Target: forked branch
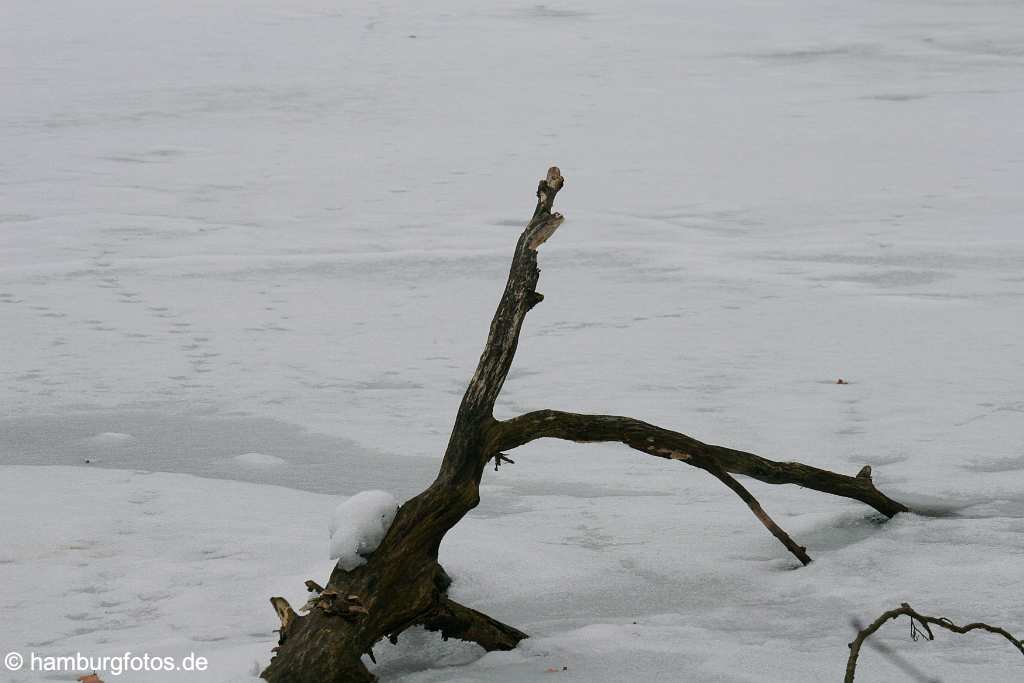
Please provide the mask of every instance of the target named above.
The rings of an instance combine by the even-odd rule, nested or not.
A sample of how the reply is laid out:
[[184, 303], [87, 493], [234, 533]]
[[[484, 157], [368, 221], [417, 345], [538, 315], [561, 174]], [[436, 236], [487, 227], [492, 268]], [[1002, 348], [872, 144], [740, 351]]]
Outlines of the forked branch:
[[771, 533], [795, 556], [805, 565], [811, 561], [806, 549], [795, 542], [763, 509], [755, 497], [730, 474], [742, 474], [771, 484], [792, 484], [862, 501], [889, 517], [909, 509], [878, 491], [871, 478], [871, 468], [866, 466], [855, 476], [848, 476], [793, 462], [776, 462], [751, 453], [706, 444], [686, 435], [649, 424], [629, 417], [581, 414], [550, 410], [541, 410], [493, 424], [489, 431], [490, 447], [497, 451], [509, 450], [541, 438], [555, 438], [583, 443], [604, 442], [619, 442], [648, 455], [682, 462], [709, 472], [737, 494]]
[[763, 509], [751, 493], [731, 475], [740, 474], [773, 484], [792, 484], [862, 501], [889, 517], [908, 508], [879, 492], [872, 481], [870, 467], [865, 467], [855, 476], [844, 475], [794, 462], [776, 462], [754, 454], [702, 443], [694, 438], [628, 417], [576, 414], [550, 410], [536, 411], [501, 423], [493, 418], [493, 408], [512, 363], [527, 312], [544, 297], [535, 291], [540, 272], [537, 263], [537, 248], [553, 235], [564, 217], [551, 211], [555, 197], [565, 182], [558, 168], [553, 166], [539, 183], [535, 213], [517, 243], [505, 289], [496, 310], [478, 366], [464, 396], [437, 481], [446, 491], [467, 490], [468, 499], [474, 506], [484, 464], [491, 459], [500, 464], [504, 452], [539, 438], [550, 437], [583, 442], [618, 441], [647, 454], [680, 461], [707, 471], [736, 493], [775, 537], [804, 564], [810, 563], [810, 556]]
[[771, 484], [791, 484], [861, 501], [889, 517], [909, 510], [906, 506], [884, 495], [874, 486], [870, 467], [865, 467], [855, 476], [844, 475], [795, 462], [777, 462], [751, 453], [704, 443], [684, 434], [663, 428], [629, 417], [581, 414], [550, 410], [539, 410], [496, 424], [492, 430], [493, 445], [496, 450], [510, 450], [540, 438], [555, 438], [584, 443], [599, 442], [619, 442], [651, 456], [675, 460], [711, 471], [716, 466], [729, 473], [743, 475]]

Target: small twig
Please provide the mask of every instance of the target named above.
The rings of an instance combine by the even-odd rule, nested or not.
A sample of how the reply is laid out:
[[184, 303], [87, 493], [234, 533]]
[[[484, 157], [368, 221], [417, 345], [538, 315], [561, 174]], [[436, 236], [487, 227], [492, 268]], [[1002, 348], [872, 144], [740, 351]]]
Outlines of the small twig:
[[[902, 603], [900, 607], [885, 612], [865, 628], [859, 629], [857, 636], [849, 645], [850, 651], [844, 683], [853, 683], [860, 650], [865, 640], [879, 629], [887, 621], [905, 615], [911, 618], [912, 636], [923, 635], [929, 640], [933, 640], [934, 636], [928, 624], [936, 625], [958, 634], [965, 634], [974, 630], [982, 630], [1002, 636], [1024, 655], [1024, 643], [1001, 627], [995, 626], [980, 622], [971, 623], [961, 627], [944, 617], [933, 617], [921, 614], [912, 609], [907, 603]], [[879, 644], [873, 643], [874, 647], [882, 652], [906, 669], [901, 659], [893, 653], [889, 653], [885, 647]], [[859, 627], [859, 623], [854, 622], [854, 627]], [[920, 631], [914, 622], [921, 625]]]
[[[912, 679], [924, 683], [942, 683], [941, 679], [937, 678], [929, 678], [928, 675], [919, 669], [905, 658], [881, 642], [876, 641], [872, 641], [868, 644]], [[860, 630], [863, 625], [855, 619], [851, 622], [855, 629]], [[917, 622], [911, 619], [912, 624]]]
[[502, 462], [506, 462], [510, 464], [515, 464], [515, 461], [509, 458], [505, 454], [498, 452], [500, 453], [496, 453], [494, 457], [495, 471], [499, 471], [498, 470]]

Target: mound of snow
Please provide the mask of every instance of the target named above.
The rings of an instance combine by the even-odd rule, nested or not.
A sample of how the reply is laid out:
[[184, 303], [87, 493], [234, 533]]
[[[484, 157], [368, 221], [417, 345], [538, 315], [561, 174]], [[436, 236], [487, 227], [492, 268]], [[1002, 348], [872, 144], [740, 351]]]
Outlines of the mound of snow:
[[383, 539], [393, 520], [399, 506], [391, 494], [380, 490], [370, 490], [358, 493], [338, 505], [334, 511], [329, 525], [330, 537], [329, 559], [337, 559], [340, 567], [349, 572], [365, 563], [365, 557], [374, 551]]
[[234, 456], [233, 460], [238, 463], [245, 465], [260, 467], [271, 467], [283, 465], [287, 462], [285, 459], [272, 455], [255, 452], [251, 452]]
[[130, 434], [115, 432], [103, 432], [88, 438], [86, 441], [91, 444], [101, 446], [122, 445], [132, 443], [136, 441], [135, 437]]

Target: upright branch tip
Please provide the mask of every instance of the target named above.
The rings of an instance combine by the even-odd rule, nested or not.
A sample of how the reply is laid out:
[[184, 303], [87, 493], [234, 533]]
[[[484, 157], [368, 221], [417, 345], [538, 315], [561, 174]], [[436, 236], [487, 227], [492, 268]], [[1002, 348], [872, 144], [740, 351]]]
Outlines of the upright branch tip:
[[550, 188], [557, 191], [562, 187], [564, 180], [560, 173], [560, 169], [556, 166], [552, 166], [548, 170], [545, 182], [548, 186]]
[[564, 179], [558, 167], [554, 165], [548, 169], [547, 176], [539, 181], [537, 192], [538, 202], [532, 221], [536, 221], [540, 218], [550, 213], [552, 208], [555, 196], [564, 184]]

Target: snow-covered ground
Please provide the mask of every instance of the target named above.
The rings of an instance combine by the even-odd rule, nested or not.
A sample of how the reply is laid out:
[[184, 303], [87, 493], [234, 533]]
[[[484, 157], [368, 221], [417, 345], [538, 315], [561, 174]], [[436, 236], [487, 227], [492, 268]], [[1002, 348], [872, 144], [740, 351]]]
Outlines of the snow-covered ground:
[[[243, 677], [269, 654], [276, 621], [266, 597], [280, 593], [301, 604], [303, 579], [326, 579], [329, 513], [345, 495], [376, 488], [407, 498], [431, 479], [485, 334], [536, 179], [554, 162], [568, 179], [557, 206], [569, 219], [541, 253], [543, 304], [531, 312], [499, 416], [540, 408], [631, 414], [715, 442], [852, 473], [872, 463], [878, 486], [922, 511], [879, 526], [862, 506], [806, 491], [750, 483], [755, 494], [817, 561], [800, 570], [732, 494], [697, 471], [610, 447], [539, 442], [514, 455], [517, 464], [486, 475], [482, 504], [441, 549], [459, 598], [533, 634], [515, 653], [487, 655], [422, 634], [377, 652], [385, 681], [628, 680], [814, 681], [840, 679], [854, 620], [903, 602], [959, 620], [984, 618], [1024, 632], [1024, 604], [1018, 597], [1024, 557], [1024, 116], [1024, 5], [1007, 2], [553, 2], [328, 3], [324, 0], [46, 3], [9, 0], [0, 19], [0, 515], [0, 651], [200, 653], [215, 662], [209, 681]], [[924, 669], [953, 679], [1016, 680], [1024, 667], [1001, 641], [948, 635], [923, 646], [892, 625], [879, 636]], [[899, 673], [869, 650], [861, 663], [864, 680], [895, 680]]]

